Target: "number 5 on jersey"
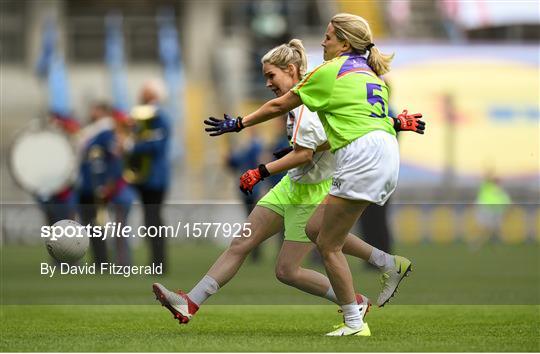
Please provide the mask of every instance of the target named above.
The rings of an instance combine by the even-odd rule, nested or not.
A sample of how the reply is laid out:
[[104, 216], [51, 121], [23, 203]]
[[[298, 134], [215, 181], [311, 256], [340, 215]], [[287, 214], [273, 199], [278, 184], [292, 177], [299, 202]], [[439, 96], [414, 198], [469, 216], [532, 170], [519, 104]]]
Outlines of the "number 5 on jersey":
[[385, 111], [386, 111], [384, 99], [379, 95], [373, 92], [376, 90], [378, 91], [382, 91], [381, 85], [373, 83], [368, 83], [366, 84], [367, 96], [367, 101], [373, 106], [378, 103], [382, 104], [381, 105], [382, 110], [382, 114], [372, 113], [371, 114], [372, 117], [382, 118], [386, 118]]

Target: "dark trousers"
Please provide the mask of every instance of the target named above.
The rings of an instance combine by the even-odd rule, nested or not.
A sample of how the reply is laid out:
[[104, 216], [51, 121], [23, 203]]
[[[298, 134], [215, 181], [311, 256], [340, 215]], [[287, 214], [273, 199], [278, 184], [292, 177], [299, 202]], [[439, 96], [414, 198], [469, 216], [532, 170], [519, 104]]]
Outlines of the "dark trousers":
[[[143, 205], [144, 221], [146, 227], [154, 226], [158, 228], [163, 226], [161, 211], [166, 191], [165, 189], [151, 189], [140, 186], [136, 187]], [[165, 241], [165, 237], [147, 237], [151, 250], [151, 258], [150, 262], [157, 265], [162, 264], [163, 273], [166, 273]]]
[[[93, 196], [85, 195], [81, 195], [79, 200], [80, 206], [79, 204], [80, 217], [82, 225], [85, 226], [89, 224], [93, 226], [96, 225], [97, 210], [97, 206], [95, 200]], [[90, 237], [90, 244], [95, 264], [108, 263], [107, 249], [105, 241], [100, 237]]]
[[388, 219], [387, 215], [389, 203], [388, 202], [383, 206], [381, 206], [374, 204], [369, 205], [362, 215], [360, 219], [361, 235], [364, 240], [371, 245], [387, 253], [391, 254], [392, 242], [391, 232], [388, 223]]

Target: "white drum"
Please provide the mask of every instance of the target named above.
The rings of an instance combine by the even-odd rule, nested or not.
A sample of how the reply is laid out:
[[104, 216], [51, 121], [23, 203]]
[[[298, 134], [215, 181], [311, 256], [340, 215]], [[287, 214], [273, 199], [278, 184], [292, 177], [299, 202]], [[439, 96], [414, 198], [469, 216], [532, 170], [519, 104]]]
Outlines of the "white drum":
[[45, 127], [37, 122], [32, 122], [32, 124], [16, 135], [9, 152], [9, 165], [11, 174], [17, 184], [22, 188], [32, 194], [47, 197], [53, 195], [74, 181], [77, 167], [77, 156], [75, 147], [68, 136], [60, 130], [52, 127]]

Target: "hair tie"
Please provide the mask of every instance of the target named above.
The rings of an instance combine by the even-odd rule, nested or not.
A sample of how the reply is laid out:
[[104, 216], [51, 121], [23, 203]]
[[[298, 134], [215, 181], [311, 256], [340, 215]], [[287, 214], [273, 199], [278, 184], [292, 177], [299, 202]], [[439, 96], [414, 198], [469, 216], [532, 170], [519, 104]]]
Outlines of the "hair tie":
[[366, 47], [366, 49], [364, 50], [368, 51], [373, 47], [376, 45], [373, 43], [369, 43]]

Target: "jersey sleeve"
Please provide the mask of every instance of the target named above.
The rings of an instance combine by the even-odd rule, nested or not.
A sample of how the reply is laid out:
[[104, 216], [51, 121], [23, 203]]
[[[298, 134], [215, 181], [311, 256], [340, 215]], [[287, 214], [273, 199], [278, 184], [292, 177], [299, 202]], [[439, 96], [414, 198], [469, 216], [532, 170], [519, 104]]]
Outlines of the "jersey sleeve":
[[337, 75], [339, 70], [339, 66], [336, 61], [329, 61], [322, 64], [306, 75], [291, 91], [299, 96], [303, 104], [313, 112], [324, 110], [329, 105]]
[[324, 129], [316, 113], [312, 112], [305, 106], [301, 106], [299, 112], [298, 117], [295, 122], [292, 140], [293, 143], [303, 147], [311, 149], [315, 151], [317, 147], [325, 143], [327, 139]]

